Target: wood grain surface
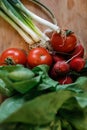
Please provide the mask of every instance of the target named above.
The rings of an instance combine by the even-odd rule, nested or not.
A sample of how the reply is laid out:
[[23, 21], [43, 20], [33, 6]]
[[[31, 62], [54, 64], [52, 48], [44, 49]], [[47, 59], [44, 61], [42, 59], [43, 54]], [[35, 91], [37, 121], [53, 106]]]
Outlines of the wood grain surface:
[[[39, 0], [48, 7], [54, 14], [58, 22], [58, 25], [62, 28], [68, 28], [75, 32], [78, 37], [81, 41], [85, 48], [85, 52], [87, 50], [87, 0], [55, 0]], [[5, 49], [9, 47], [19, 47], [28, 50], [28, 45], [10, 25], [0, 17], [0, 53]], [[32, 3], [28, 0], [22, 0], [22, 1], [25, 5], [28, 8], [32, 11], [36, 13], [38, 15], [52, 22], [50, 17], [40, 8], [34, 4]], [[42, 31], [46, 28], [45, 27], [39, 24], [38, 26], [40, 27]], [[85, 57], [87, 57], [87, 54], [85, 53]]]

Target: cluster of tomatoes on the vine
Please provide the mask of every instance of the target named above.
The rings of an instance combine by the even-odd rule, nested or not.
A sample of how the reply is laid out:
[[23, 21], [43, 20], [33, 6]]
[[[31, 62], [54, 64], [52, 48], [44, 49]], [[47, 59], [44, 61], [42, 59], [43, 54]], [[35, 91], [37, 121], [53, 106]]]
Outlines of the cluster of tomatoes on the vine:
[[50, 70], [49, 75], [55, 80], [56, 80], [62, 84], [72, 83], [73, 81], [69, 74], [70, 71], [73, 70], [79, 72], [83, 69], [85, 65], [85, 61], [83, 57], [84, 57], [84, 49], [82, 44], [77, 42], [77, 38], [74, 33], [68, 30], [66, 30], [65, 29], [64, 34], [55, 32], [53, 32], [51, 37], [50, 39], [50, 43], [53, 49], [53, 50], [50, 54], [49, 51], [46, 49], [41, 47], [37, 47], [31, 50], [30, 50], [28, 54], [24, 53], [26, 52], [17, 48], [9, 48], [2, 52], [1, 56], [0, 57], [0, 65], [10, 65], [21, 64], [27, 67], [27, 66], [31, 68], [32, 68], [38, 65], [45, 64], [46, 64], [50, 66]]

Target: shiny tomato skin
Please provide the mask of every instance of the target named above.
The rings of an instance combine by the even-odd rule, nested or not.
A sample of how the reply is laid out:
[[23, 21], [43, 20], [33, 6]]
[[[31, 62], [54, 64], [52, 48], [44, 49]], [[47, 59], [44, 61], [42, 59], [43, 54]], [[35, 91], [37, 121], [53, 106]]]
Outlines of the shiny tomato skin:
[[38, 47], [33, 49], [29, 52], [28, 57], [28, 65], [33, 68], [33, 67], [43, 64], [45, 64], [50, 66], [52, 63], [52, 57], [46, 49], [41, 47]]
[[62, 37], [64, 36], [61, 36], [61, 34], [59, 34], [55, 32], [54, 32], [51, 38], [51, 43], [54, 50], [57, 51], [67, 53], [73, 50], [74, 50], [75, 46], [76, 46], [77, 42], [76, 36], [73, 34], [71, 34], [65, 37], [66, 36]]
[[25, 65], [27, 62], [27, 57], [26, 53], [22, 50], [17, 48], [10, 48], [6, 49], [6, 50], [2, 52], [0, 59], [0, 65], [4, 65], [2, 64], [7, 65], [11, 65], [20, 64]]

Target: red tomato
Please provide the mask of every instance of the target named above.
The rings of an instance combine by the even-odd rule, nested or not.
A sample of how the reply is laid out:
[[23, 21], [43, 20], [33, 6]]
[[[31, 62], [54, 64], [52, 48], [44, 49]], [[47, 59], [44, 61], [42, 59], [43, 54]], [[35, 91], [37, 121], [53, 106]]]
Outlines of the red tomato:
[[[72, 33], [69, 33], [64, 36], [62, 36], [62, 35], [55, 32], [54, 32], [51, 38], [51, 43], [54, 50], [57, 51], [67, 53], [73, 50], [74, 50], [75, 46], [76, 46], [77, 42], [76, 36]], [[67, 31], [66, 32], [67, 34]]]
[[25, 65], [27, 61], [27, 57], [24, 51], [16, 48], [10, 48], [6, 49], [6, 50], [2, 52], [0, 59], [0, 65], [6, 64], [4, 65], [10, 65], [21, 64]]
[[49, 67], [52, 63], [52, 57], [46, 49], [41, 47], [38, 47], [33, 49], [29, 52], [28, 57], [28, 63], [30, 67], [34, 67], [38, 65], [45, 64], [49, 65]]

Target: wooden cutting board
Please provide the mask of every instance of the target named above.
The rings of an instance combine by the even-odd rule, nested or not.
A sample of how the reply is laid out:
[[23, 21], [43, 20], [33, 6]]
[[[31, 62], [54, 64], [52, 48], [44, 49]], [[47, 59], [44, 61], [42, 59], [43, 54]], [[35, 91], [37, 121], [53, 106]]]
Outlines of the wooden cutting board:
[[[84, 0], [84, 3], [83, 0], [39, 0], [48, 7], [54, 14], [58, 22], [58, 25], [62, 28], [68, 28], [75, 32], [78, 37], [81, 41], [84, 46], [85, 46], [85, 50], [87, 50], [87, 0]], [[0, 53], [5, 49], [11, 47], [19, 47], [28, 50], [28, 45], [10, 25], [0, 17]], [[52, 22], [50, 17], [40, 8], [36, 5], [32, 3], [28, 0], [22, 0], [22, 1], [25, 5], [28, 8], [32, 11], [36, 13], [38, 15]], [[43, 32], [45, 28], [45, 27], [39, 24], [38, 26], [40, 27]], [[86, 57], [87, 57], [86, 53], [85, 56]]]

